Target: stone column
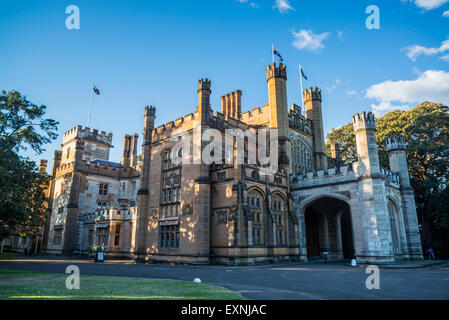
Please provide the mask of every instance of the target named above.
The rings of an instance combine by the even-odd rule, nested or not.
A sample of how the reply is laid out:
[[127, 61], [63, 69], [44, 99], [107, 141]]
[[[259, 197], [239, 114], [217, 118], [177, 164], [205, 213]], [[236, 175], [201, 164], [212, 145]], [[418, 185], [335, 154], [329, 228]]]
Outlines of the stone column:
[[400, 183], [400, 188], [405, 231], [406, 235], [409, 258], [417, 260], [423, 260], [422, 247], [419, 229], [417, 217], [416, 207], [413, 188], [411, 187], [406, 155], [406, 147], [404, 138], [401, 136], [390, 136], [385, 139], [386, 148], [389, 158], [390, 167], [391, 171], [399, 175]]

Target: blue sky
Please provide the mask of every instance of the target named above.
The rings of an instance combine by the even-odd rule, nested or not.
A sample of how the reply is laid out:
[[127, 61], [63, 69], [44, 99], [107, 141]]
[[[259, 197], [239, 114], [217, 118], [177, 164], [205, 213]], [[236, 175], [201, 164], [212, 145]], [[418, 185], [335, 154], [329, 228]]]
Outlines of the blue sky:
[[[449, 104], [449, 0], [296, 1], [292, 0], [126, 1], [20, 1], [0, 1], [0, 89], [21, 91], [34, 103], [47, 105], [47, 116], [60, 122], [59, 135], [78, 124], [87, 125], [90, 91], [94, 82], [102, 94], [94, 97], [91, 127], [113, 133], [115, 147], [111, 153], [111, 160], [120, 161], [124, 133], [142, 133], [144, 105], [157, 106], [157, 126], [193, 111], [197, 103], [196, 85], [199, 78], [208, 76], [212, 81], [212, 109], [220, 111], [220, 96], [236, 89], [243, 90], [242, 102], [243, 110], [250, 110], [268, 102], [264, 68], [272, 61], [271, 48], [272, 42], [285, 60], [288, 74], [288, 102], [301, 104], [298, 63], [301, 63], [309, 79], [303, 86], [317, 86], [323, 89], [323, 114], [325, 131], [346, 124], [357, 111], [374, 110], [378, 115], [396, 108], [407, 109], [425, 100]], [[380, 30], [368, 30], [364, 24], [368, 16], [365, 12], [367, 5], [376, 5], [380, 10]], [[80, 10], [80, 30], [68, 30], [65, 23], [68, 16], [65, 12], [68, 5], [77, 5]], [[54, 150], [60, 146], [61, 138], [46, 146], [46, 152], [39, 156], [30, 151], [23, 154], [34, 160], [45, 158], [51, 161]]]

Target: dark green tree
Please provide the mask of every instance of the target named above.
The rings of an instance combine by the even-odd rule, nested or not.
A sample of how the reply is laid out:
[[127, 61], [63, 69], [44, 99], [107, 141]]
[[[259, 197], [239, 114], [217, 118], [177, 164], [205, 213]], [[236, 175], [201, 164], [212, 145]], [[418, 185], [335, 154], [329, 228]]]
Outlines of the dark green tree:
[[[381, 166], [389, 167], [388, 158], [384, 145], [385, 138], [389, 135], [399, 134], [403, 135], [407, 142], [407, 152], [411, 183], [414, 189], [419, 220], [423, 229], [423, 240], [425, 248], [431, 246], [439, 249], [442, 254], [449, 254], [449, 131], [449, 109], [446, 105], [429, 102], [425, 102], [408, 111], [392, 111], [376, 119], [377, 137]], [[331, 143], [340, 143], [342, 157], [346, 164], [357, 160], [355, 144], [355, 137], [351, 123], [333, 130], [328, 134], [327, 149]]]
[[17, 91], [2, 91], [0, 97], [0, 226], [2, 230], [0, 234], [4, 237], [9, 231], [16, 230], [20, 232], [35, 232], [38, 227], [42, 226], [45, 216], [46, 201], [45, 186], [48, 181], [48, 177], [44, 172], [40, 172], [35, 163], [27, 158], [21, 156], [19, 152], [29, 147], [40, 155], [44, 150], [43, 146], [57, 137], [57, 122], [51, 119], [44, 119], [46, 105], [37, 106], [29, 101]]

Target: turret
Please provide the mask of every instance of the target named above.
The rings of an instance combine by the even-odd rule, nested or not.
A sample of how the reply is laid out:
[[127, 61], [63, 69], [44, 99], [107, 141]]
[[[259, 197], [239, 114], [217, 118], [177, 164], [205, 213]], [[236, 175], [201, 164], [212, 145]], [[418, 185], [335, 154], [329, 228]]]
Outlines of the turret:
[[367, 113], [363, 112], [360, 114], [356, 113], [353, 117], [353, 126], [356, 137], [357, 152], [358, 158], [358, 172], [360, 176], [380, 176], [380, 167], [376, 137], [376, 130], [374, 114], [371, 112]]
[[209, 121], [210, 109], [211, 111], [210, 102], [211, 86], [211, 82], [210, 80], [206, 78], [207, 79], [200, 79], [198, 82], [198, 91], [197, 89], [198, 97], [198, 111], [200, 119], [201, 124], [207, 124]]
[[280, 62], [278, 67], [275, 62], [271, 65], [268, 65], [266, 69], [266, 73], [268, 88], [268, 93], [270, 113], [270, 128], [274, 128], [278, 129], [279, 145], [279, 167], [287, 171], [291, 172], [290, 162], [291, 156], [291, 144], [288, 137], [288, 117], [287, 94], [286, 84], [287, 76], [286, 66], [281, 63]]
[[130, 146], [131, 138], [128, 134], [124, 135], [124, 143], [123, 152], [122, 156], [121, 163], [124, 167], [129, 167], [130, 163]]
[[151, 133], [154, 128], [155, 121], [156, 115], [156, 108], [153, 106], [146, 106], [145, 108], [144, 121], [144, 139], [143, 143], [145, 144], [151, 142]]
[[130, 165], [131, 167], [135, 167], [137, 164], [137, 147], [138, 137], [139, 135], [135, 133], [131, 136], [130, 147]]
[[322, 111], [322, 101], [321, 90], [317, 86], [314, 90], [311, 86], [311, 88], [304, 90], [303, 95], [305, 108], [306, 118], [311, 120], [312, 125], [313, 145], [313, 150], [314, 166], [315, 170], [327, 170], [328, 167], [327, 158], [325, 151], [324, 134], [323, 128]]
[[407, 163], [406, 152], [406, 147], [404, 138], [400, 134], [395, 136], [388, 136], [385, 141], [386, 150], [388, 154], [390, 166], [391, 171], [399, 174], [400, 181], [401, 187], [410, 187], [410, 180]]

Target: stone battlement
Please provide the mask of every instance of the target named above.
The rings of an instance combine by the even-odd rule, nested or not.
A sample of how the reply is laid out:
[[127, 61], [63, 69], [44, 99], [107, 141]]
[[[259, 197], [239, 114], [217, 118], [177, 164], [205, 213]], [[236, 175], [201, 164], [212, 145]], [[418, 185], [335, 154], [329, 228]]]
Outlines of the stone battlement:
[[400, 187], [400, 183], [399, 176], [397, 173], [393, 173], [392, 171], [385, 168], [381, 168], [381, 174], [385, 181], [387, 185], [389, 185], [393, 187], [398, 188]]
[[367, 113], [366, 112], [362, 112], [361, 114], [358, 113], [353, 116], [353, 124], [354, 130], [355, 132], [362, 129], [370, 129], [375, 130], [376, 128], [375, 123], [375, 119], [374, 115], [371, 111]]
[[280, 62], [278, 67], [274, 61], [272, 65], [268, 65], [266, 69], [267, 81], [273, 77], [280, 77], [285, 79], [286, 80], [287, 80], [287, 76], [286, 67], [282, 62]]
[[297, 175], [292, 175], [291, 180], [293, 189], [296, 188], [310, 187], [322, 185], [355, 181], [356, 177], [351, 167], [347, 166], [342, 166], [333, 168], [326, 170], [322, 170], [314, 171]]
[[321, 89], [317, 87], [316, 86], [314, 90], [311, 86], [309, 89], [305, 89], [303, 92], [304, 102], [311, 100], [317, 100], [322, 101]]
[[403, 136], [399, 135], [394, 135], [396, 136], [389, 136], [385, 139], [385, 143], [386, 151], [389, 152], [397, 150], [405, 150], [406, 148], [405, 140]]
[[198, 90], [204, 90], [211, 91], [211, 80], [210, 80], [206, 78], [204, 79], [202, 79], [198, 80]]
[[[118, 177], [123, 178], [130, 177], [139, 176], [140, 171], [134, 168], [130, 167], [121, 167], [105, 164], [95, 163], [84, 160], [82, 160], [81, 165], [77, 169], [84, 173], [107, 176], [112, 177]], [[73, 172], [75, 168], [74, 162], [71, 162], [60, 165], [56, 170], [55, 176], [57, 177], [63, 175]]]
[[78, 138], [88, 140], [95, 141], [106, 144], [112, 146], [112, 133], [107, 133], [103, 131], [99, 131], [96, 129], [92, 129], [88, 127], [82, 127], [81, 125], [77, 125], [77, 126], [65, 132], [63, 136], [63, 144], [73, 139]]

